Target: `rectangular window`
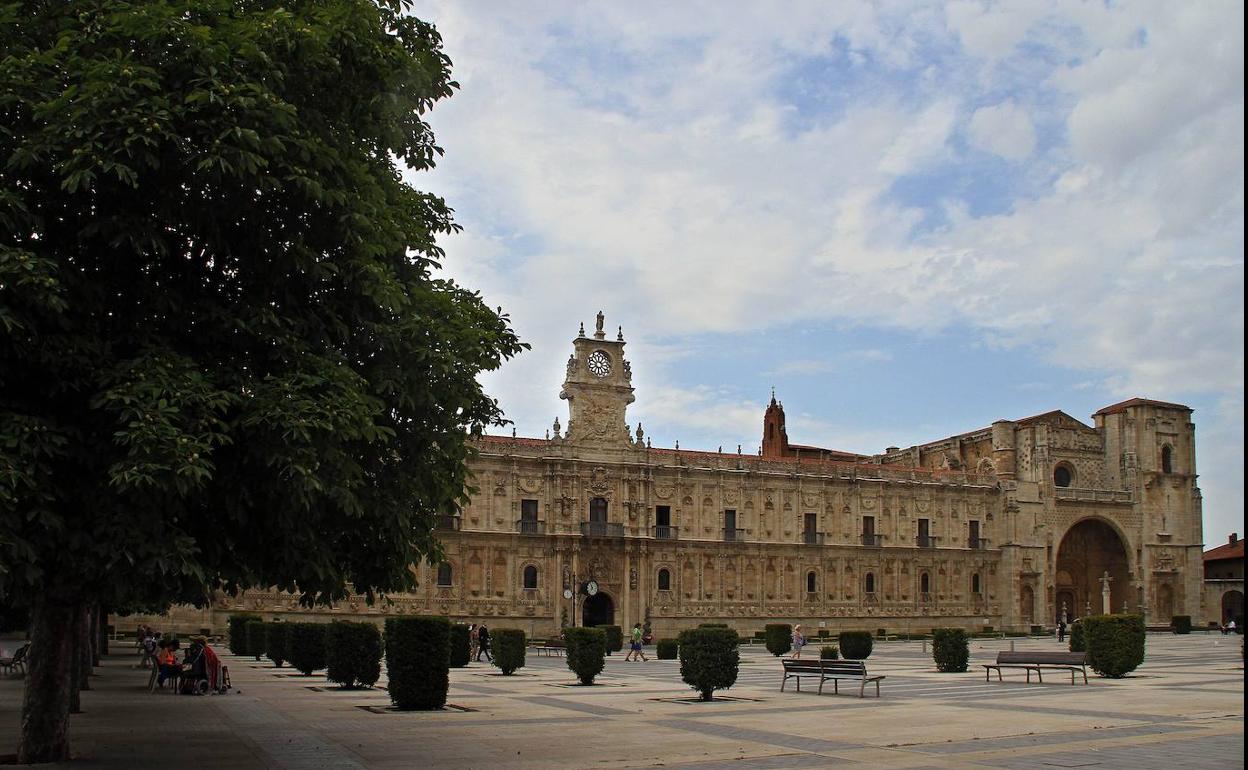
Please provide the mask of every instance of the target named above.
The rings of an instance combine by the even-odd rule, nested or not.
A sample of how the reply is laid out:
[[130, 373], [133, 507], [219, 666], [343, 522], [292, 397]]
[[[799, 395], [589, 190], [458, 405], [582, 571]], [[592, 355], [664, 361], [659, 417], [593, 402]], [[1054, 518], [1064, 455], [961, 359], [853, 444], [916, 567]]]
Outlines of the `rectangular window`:
[[735, 541], [740, 539], [740, 533], [737, 528], [736, 510], [732, 509], [724, 509], [724, 541]]
[[521, 518], [525, 521], [536, 521], [538, 518], [538, 500], [525, 499], [521, 501]]
[[933, 544], [930, 534], [930, 520], [921, 518], [917, 520], [917, 545], [920, 547], [931, 547]]
[[803, 531], [808, 534], [816, 533], [817, 529], [817, 514], [813, 513], [806, 513], [803, 520], [804, 527]]
[[973, 549], [978, 549], [980, 546], [980, 522], [976, 520], [971, 520], [968, 522], [969, 528], [969, 547]]
[[655, 523], [659, 526], [666, 527], [671, 526], [671, 511], [670, 506], [663, 505], [661, 506], [656, 506], [656, 512], [655, 510], [656, 519]]

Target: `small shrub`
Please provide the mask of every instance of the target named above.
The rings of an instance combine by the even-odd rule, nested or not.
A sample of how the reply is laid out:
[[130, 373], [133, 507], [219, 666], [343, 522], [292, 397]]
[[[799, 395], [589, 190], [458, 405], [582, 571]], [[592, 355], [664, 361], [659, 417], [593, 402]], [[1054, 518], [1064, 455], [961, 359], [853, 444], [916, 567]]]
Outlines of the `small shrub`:
[[326, 668], [326, 624], [312, 622], [290, 623], [287, 633], [287, 650], [288, 660], [295, 669], [306, 675], [311, 675], [314, 671]]
[[679, 643], [676, 639], [662, 639], [657, 641], [656, 652], [656, 657], [661, 660], [672, 660], [677, 659]]
[[829, 630], [825, 628], [817, 630], [817, 638], [822, 640], [823, 639], [829, 638], [830, 634]]
[[739, 668], [739, 655], [736, 632], [726, 628], [697, 628], [682, 632], [678, 640], [680, 665], [682, 680], [699, 692], [703, 701], [712, 700], [714, 690], [731, 688], [736, 681]]
[[396, 708], [404, 710], [427, 709], [441, 709], [445, 704], [449, 685], [450, 623], [445, 617], [431, 616], [388, 618], [385, 625], [385, 650], [389, 693]]
[[227, 621], [228, 625], [229, 639], [228, 645], [231, 652], [236, 655], [247, 655], [248, 645], [245, 626], [249, 621], [261, 620], [260, 616], [250, 613], [237, 613], [229, 616]]
[[510, 675], [519, 668], [524, 667], [526, 656], [526, 638], [523, 630], [515, 629], [498, 629], [491, 634], [492, 652], [492, 659], [493, 665], [499, 668], [504, 675]]
[[595, 677], [603, 670], [606, 645], [606, 632], [600, 627], [594, 628], [570, 627], [565, 630], [566, 658], [568, 667], [575, 673], [582, 685], [592, 685]]
[[1082, 620], [1087, 650], [1087, 661], [1089, 666], [1100, 675], [1111, 678], [1121, 678], [1138, 667], [1145, 658], [1145, 625], [1142, 616], [1126, 614], [1093, 616]]
[[969, 660], [969, 640], [967, 632], [963, 629], [949, 628], [933, 629], [933, 658], [938, 670], [942, 672], [966, 672]]
[[837, 647], [832, 645], [826, 645], [821, 647], [820, 652], [820, 659], [827, 660], [835, 660], [839, 659], [839, 651]]
[[1068, 647], [1069, 651], [1074, 652], [1086, 652], [1086, 644], [1083, 624], [1081, 620], [1072, 623]]
[[604, 631], [605, 635], [605, 652], [609, 655], [615, 652], [622, 650], [623, 642], [623, 636], [622, 627], [615, 625], [602, 625], [597, 627]]
[[792, 626], [788, 624], [766, 624], [765, 629], [765, 646], [775, 657], [788, 653], [792, 648]]
[[246, 655], [253, 656], [256, 661], [260, 661], [265, 652], [266, 640], [266, 623], [258, 618], [248, 621], [244, 626], [246, 637]]
[[838, 636], [840, 653], [846, 660], [863, 660], [870, 656], [873, 649], [873, 638], [869, 631], [843, 631]]
[[451, 625], [449, 641], [449, 667], [464, 667], [470, 662], [471, 652], [471, 634], [469, 625], [456, 623]]
[[283, 622], [266, 623], [266, 641], [265, 645], [267, 657], [274, 663], [276, 667], [281, 668], [288, 657], [288, 631], [291, 624]]
[[326, 632], [327, 679], [345, 687], [374, 686], [380, 675], [382, 648], [381, 632], [373, 623], [341, 621], [328, 625]]
[[1182, 635], [1190, 634], [1192, 630], [1192, 621], [1190, 616], [1186, 615], [1178, 615], [1172, 617], [1171, 626], [1174, 633]]

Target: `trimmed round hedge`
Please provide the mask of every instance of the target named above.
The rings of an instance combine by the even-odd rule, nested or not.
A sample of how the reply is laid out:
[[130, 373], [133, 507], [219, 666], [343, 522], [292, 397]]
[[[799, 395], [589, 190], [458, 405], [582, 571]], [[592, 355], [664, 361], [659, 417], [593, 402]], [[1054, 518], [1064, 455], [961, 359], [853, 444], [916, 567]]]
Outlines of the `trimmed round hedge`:
[[570, 627], [564, 630], [567, 666], [575, 673], [582, 685], [592, 685], [595, 677], [601, 672], [605, 664], [606, 632], [601, 628]]
[[933, 644], [933, 658], [938, 671], [947, 673], [967, 671], [970, 656], [969, 649], [969, 638], [967, 632], [963, 629], [951, 628], [937, 628], [932, 630]]
[[326, 668], [326, 624], [311, 622], [290, 623], [287, 632], [287, 656], [291, 666], [305, 675], [310, 675], [315, 671]]
[[672, 660], [677, 659], [679, 643], [677, 639], [660, 639], [656, 644], [656, 658], [662, 660]]
[[382, 650], [381, 632], [373, 623], [365, 622], [338, 621], [329, 625], [326, 632], [327, 679], [348, 688], [363, 686], [372, 687], [380, 676]]
[[265, 653], [266, 643], [266, 623], [258, 618], [248, 621], [244, 626], [246, 637], [246, 655], [253, 656], [258, 662]]
[[471, 654], [471, 634], [470, 627], [465, 624], [456, 623], [451, 625], [450, 634], [449, 663], [450, 667], [464, 667], [470, 662]]
[[601, 625], [597, 627], [603, 630], [605, 634], [605, 652], [609, 655], [614, 652], [621, 651], [623, 646], [623, 632], [621, 627], [617, 625]]
[[1125, 614], [1092, 616], [1083, 620], [1088, 665], [1101, 676], [1112, 678], [1121, 678], [1138, 667], [1145, 658], [1146, 627], [1141, 615]]
[[783, 655], [792, 649], [792, 626], [788, 624], [767, 624], [764, 631], [765, 645], [767, 650], [775, 656]]
[[526, 637], [524, 631], [519, 629], [498, 629], [491, 634], [492, 652], [492, 664], [499, 668], [504, 675], [511, 675], [516, 670], [525, 666], [526, 659]]
[[848, 660], [864, 660], [871, 655], [873, 648], [873, 637], [869, 631], [841, 631], [838, 636], [838, 644], [841, 656]]
[[246, 655], [249, 650], [245, 626], [248, 622], [261, 620], [260, 616], [252, 613], [237, 613], [229, 615], [227, 620], [229, 637], [228, 646], [231, 652], [236, 655]]
[[821, 647], [820, 652], [820, 660], [834, 660], [839, 659], [839, 651], [836, 646], [826, 645]]
[[267, 623], [265, 628], [266, 634], [266, 641], [265, 645], [267, 657], [280, 669], [287, 660], [288, 652], [288, 633], [291, 623], [281, 622]]
[[682, 680], [700, 693], [701, 701], [712, 701], [714, 690], [729, 688], [735, 684], [739, 668], [738, 636], [732, 629], [716, 627], [700, 627], [682, 632], [678, 638], [680, 667]]
[[1172, 617], [1171, 624], [1172, 629], [1175, 634], [1183, 635], [1190, 634], [1192, 630], [1192, 620], [1190, 615], [1177, 615]]
[[385, 626], [385, 650], [390, 697], [395, 707], [402, 710], [437, 709], [444, 707], [449, 687], [450, 625], [448, 618], [437, 616], [387, 618]]

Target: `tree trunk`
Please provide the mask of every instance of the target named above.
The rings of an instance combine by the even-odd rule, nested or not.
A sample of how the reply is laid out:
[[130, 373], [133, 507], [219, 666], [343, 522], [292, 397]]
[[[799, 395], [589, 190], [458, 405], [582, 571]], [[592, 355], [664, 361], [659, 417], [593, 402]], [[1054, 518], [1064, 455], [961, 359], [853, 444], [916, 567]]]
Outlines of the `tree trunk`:
[[92, 616], [93, 612], [91, 604], [84, 604], [79, 607], [79, 622], [78, 637], [80, 660], [80, 690], [91, 690], [89, 678], [93, 673]]
[[69, 666], [69, 714], [75, 714], [81, 713], [81, 702], [80, 695], [83, 677], [82, 666], [81, 639], [81, 611], [79, 605], [71, 605], [71, 615], [68, 632], [69, 638], [69, 653], [70, 657]]
[[92, 605], [89, 610], [89, 617], [90, 621], [88, 630], [91, 655], [91, 664], [92, 668], [100, 666], [100, 624], [101, 620], [98, 605]]
[[99, 612], [98, 629], [98, 649], [100, 656], [107, 656], [109, 653], [108, 618], [108, 608], [100, 606], [98, 612]]
[[31, 613], [31, 647], [28, 654], [25, 688], [23, 699], [21, 733], [18, 749], [18, 762], [31, 764], [64, 761], [69, 760], [69, 745], [67, 731], [71, 689], [70, 670], [73, 654], [74, 606], [59, 603], [53, 599], [37, 598]]

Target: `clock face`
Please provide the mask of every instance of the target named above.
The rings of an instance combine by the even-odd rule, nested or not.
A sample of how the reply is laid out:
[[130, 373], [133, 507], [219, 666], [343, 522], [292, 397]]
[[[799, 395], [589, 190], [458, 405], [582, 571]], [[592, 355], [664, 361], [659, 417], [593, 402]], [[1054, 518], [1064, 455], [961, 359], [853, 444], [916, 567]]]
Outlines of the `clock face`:
[[572, 589], [565, 589], [563, 593], [565, 599], [571, 599], [574, 595]]
[[586, 592], [591, 596], [598, 594], [598, 584], [594, 581], [589, 581], [586, 586]]
[[605, 377], [611, 372], [612, 366], [610, 357], [603, 350], [595, 350], [588, 358], [587, 365], [590, 372], [594, 375], [600, 378]]

